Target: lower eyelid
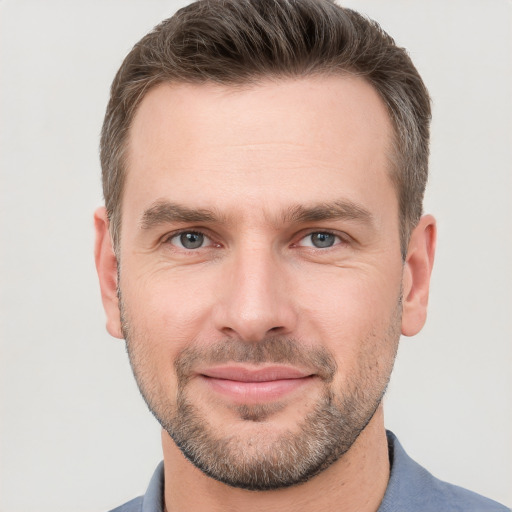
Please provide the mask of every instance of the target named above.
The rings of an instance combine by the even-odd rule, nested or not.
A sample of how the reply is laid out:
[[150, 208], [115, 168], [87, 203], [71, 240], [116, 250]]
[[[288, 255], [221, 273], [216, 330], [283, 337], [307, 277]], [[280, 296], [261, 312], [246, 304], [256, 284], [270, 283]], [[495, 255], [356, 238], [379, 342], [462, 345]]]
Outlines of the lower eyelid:
[[[162, 238], [162, 243], [171, 245], [179, 249], [191, 252], [212, 247], [221, 247], [220, 243], [216, 242], [213, 238], [202, 231], [193, 229], [189, 230], [184, 230], [169, 234]], [[348, 244], [349, 240], [336, 233], [325, 230], [316, 230], [303, 235], [296, 243], [293, 243], [294, 246], [303, 247], [307, 247], [319, 250], [324, 250], [332, 248], [338, 245]], [[173, 239], [179, 239], [180, 236], [187, 233], [199, 234], [204, 236], [203, 243], [200, 247], [193, 249], [187, 248], [183, 246], [179, 242], [175, 243], [172, 242]], [[331, 246], [323, 247], [317, 247], [312, 243], [311, 236], [319, 233], [323, 233], [334, 236], [335, 240]], [[302, 242], [309, 238], [309, 245], [303, 245]]]
[[[317, 249], [327, 249], [335, 246], [341, 243], [341, 244], [346, 243], [346, 240], [344, 239], [338, 234], [328, 231], [323, 230], [319, 230], [308, 233], [299, 239], [299, 240], [295, 245], [302, 247], [311, 247]], [[316, 234], [321, 234], [319, 233], [331, 235], [335, 238], [334, 242], [332, 246], [325, 247], [323, 248], [319, 247], [315, 247], [312, 242], [311, 237]], [[300, 243], [309, 238], [311, 243], [307, 245], [303, 245]]]
[[[224, 245], [216, 241], [216, 239], [202, 231], [198, 229], [189, 229], [187, 230], [183, 230], [170, 234], [163, 238], [163, 242], [162, 243], [170, 245], [178, 250], [185, 251], [190, 253], [195, 252], [206, 249], [215, 248], [220, 248]], [[199, 234], [204, 237], [203, 242], [201, 246], [194, 249], [184, 247], [179, 241], [180, 236], [187, 233]], [[178, 239], [177, 243], [172, 242], [173, 239]]]
[[[171, 242], [174, 240], [179, 240], [181, 236], [188, 233], [192, 234], [203, 235], [203, 245], [200, 247], [204, 247], [204, 244], [208, 245], [212, 242], [210, 238], [205, 234], [199, 231], [191, 230], [184, 230], [167, 236], [163, 239], [164, 243], [168, 243], [179, 247], [179, 244]], [[180, 247], [180, 248], [187, 249], [184, 247]]]

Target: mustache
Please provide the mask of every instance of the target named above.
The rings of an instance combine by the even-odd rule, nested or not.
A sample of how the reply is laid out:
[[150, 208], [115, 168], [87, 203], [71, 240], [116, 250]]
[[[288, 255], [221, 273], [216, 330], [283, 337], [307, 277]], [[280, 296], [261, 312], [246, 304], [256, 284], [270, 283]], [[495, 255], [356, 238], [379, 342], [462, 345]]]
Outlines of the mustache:
[[180, 352], [175, 360], [174, 366], [179, 382], [183, 384], [187, 382], [194, 373], [194, 369], [199, 365], [214, 365], [232, 363], [248, 363], [256, 365], [265, 363], [286, 364], [309, 370], [327, 382], [331, 382], [337, 370], [337, 366], [333, 355], [323, 347], [319, 346], [314, 347], [306, 345], [293, 338], [277, 336], [265, 338], [257, 342], [246, 342], [242, 340], [230, 338], [218, 341], [214, 343], [200, 346], [196, 345], [187, 347]]

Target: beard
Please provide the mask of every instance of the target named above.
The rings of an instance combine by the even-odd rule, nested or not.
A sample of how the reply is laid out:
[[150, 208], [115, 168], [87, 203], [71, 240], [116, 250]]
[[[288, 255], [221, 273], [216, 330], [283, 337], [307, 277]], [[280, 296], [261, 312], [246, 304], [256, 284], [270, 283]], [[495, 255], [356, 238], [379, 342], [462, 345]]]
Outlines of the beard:
[[[401, 307], [397, 307], [383, 340], [371, 334], [361, 341], [359, 357], [353, 374], [346, 377], [340, 390], [332, 384], [338, 369], [333, 355], [323, 347], [312, 347], [292, 338], [273, 336], [256, 343], [231, 338], [200, 346], [193, 344], [180, 352], [173, 363], [177, 379], [177, 388], [174, 396], [159, 383], [152, 360], [149, 339], [145, 334], [137, 333], [132, 327], [120, 301], [123, 330], [131, 366], [141, 394], [150, 410], [187, 459], [205, 474], [230, 486], [251, 490], [271, 490], [293, 486], [307, 481], [327, 468], [343, 456], [351, 447], [373, 417], [381, 402], [388, 384], [396, 354], [400, 332]], [[233, 405], [232, 409], [244, 426], [251, 425], [250, 429], [241, 428], [234, 432], [212, 426], [207, 413], [196, 404], [188, 386], [198, 363], [204, 364], [247, 363], [256, 365], [264, 363], [298, 365], [309, 369], [320, 378], [322, 389], [314, 404], [292, 430], [276, 432], [268, 420], [290, 405], [281, 403]], [[382, 344], [386, 344], [387, 352], [382, 357]]]

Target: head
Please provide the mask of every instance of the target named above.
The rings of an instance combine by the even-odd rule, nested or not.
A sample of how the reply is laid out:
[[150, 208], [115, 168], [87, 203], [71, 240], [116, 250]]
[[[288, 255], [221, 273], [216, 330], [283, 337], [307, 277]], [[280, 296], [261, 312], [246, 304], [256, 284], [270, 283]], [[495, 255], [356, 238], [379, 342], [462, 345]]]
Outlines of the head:
[[427, 169], [429, 100], [422, 82], [407, 56], [377, 25], [328, 1], [233, 1], [200, 2], [182, 10], [136, 44], [115, 79], [102, 135], [102, 159], [106, 209], [97, 213], [97, 264], [110, 333], [126, 340], [130, 359], [141, 393], [175, 446], [203, 473], [232, 486], [264, 490], [300, 484], [338, 463], [375, 420], [392, 370], [400, 334], [415, 334], [424, 323], [434, 242], [434, 223], [430, 217], [419, 217]]

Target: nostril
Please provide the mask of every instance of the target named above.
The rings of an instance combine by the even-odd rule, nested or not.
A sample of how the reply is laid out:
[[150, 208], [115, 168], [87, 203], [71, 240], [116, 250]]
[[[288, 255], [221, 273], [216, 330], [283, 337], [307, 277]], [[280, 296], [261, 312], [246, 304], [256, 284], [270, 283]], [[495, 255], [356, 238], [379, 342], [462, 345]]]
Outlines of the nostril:
[[228, 336], [233, 336], [231, 335], [236, 334], [236, 332], [233, 328], [229, 327], [225, 327], [221, 330]]

